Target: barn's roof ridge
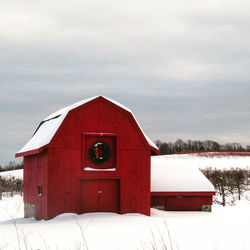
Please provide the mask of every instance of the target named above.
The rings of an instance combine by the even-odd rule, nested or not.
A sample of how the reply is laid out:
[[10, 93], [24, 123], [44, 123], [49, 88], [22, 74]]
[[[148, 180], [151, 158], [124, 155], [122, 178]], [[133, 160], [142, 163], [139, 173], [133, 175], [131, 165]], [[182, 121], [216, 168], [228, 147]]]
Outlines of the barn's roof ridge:
[[169, 162], [165, 156], [151, 156], [151, 192], [215, 192], [214, 187], [212, 184], [203, 174], [197, 167], [193, 167], [184, 165], [176, 164], [173, 162], [169, 163]]
[[145, 133], [142, 129], [135, 117], [133, 113], [130, 109], [116, 101], [115, 101], [110, 98], [100, 95], [99, 96], [95, 96], [87, 99], [82, 100], [71, 105], [65, 107], [53, 113], [44, 119], [40, 124], [31, 138], [16, 154], [16, 156], [21, 156], [20, 154], [31, 151], [39, 149], [45, 146], [50, 143], [55, 134], [61, 125], [66, 116], [67, 116], [68, 112], [80, 106], [98, 98], [103, 98], [125, 110], [130, 113], [133, 117], [144, 136], [149, 145], [153, 148], [157, 150], [159, 149], [157, 147], [153, 142]]

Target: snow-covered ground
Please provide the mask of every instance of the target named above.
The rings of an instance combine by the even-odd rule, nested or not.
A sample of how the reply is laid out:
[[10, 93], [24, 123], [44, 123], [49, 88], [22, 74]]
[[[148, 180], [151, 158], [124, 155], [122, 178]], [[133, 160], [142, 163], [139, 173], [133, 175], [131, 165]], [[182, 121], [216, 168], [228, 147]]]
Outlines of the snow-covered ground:
[[[123, 250], [144, 249], [196, 250], [246, 250], [250, 249], [249, 231], [250, 219], [250, 192], [246, 192], [242, 201], [236, 201], [236, 205], [223, 207], [218, 205], [213, 205], [212, 213], [200, 212], [184, 212], [162, 211], [154, 209], [151, 210], [151, 217], [138, 214], [128, 214], [122, 215], [111, 213], [92, 213], [79, 215], [73, 214], [62, 214], [51, 220], [47, 221], [37, 221], [31, 218], [27, 219], [23, 218], [23, 206], [22, 197], [18, 196], [11, 198], [4, 197], [0, 202], [0, 250], [27, 249], [73, 249], [108, 250], [119, 249]], [[166, 164], [172, 166], [180, 166], [195, 167], [203, 169], [209, 167], [220, 169], [241, 168], [245, 169], [250, 168], [250, 156], [228, 156], [200, 157], [196, 155], [169, 155], [167, 156], [157, 156], [166, 160]], [[0, 172], [0, 176], [22, 178], [23, 170], [14, 170], [16, 171]]]
[[37, 221], [34, 219], [27, 219], [23, 218], [23, 208], [22, 197], [18, 196], [12, 198], [4, 198], [0, 203], [0, 250], [29, 249], [76, 249], [105, 250], [122, 249], [126, 250], [141, 249], [203, 250], [245, 250], [250, 249], [249, 231], [250, 219], [250, 201], [245, 198], [235, 206], [222, 207], [214, 204], [212, 213], [200, 212], [178, 212], [162, 211], [154, 209], [151, 210], [151, 217], [138, 214], [128, 214], [122, 215], [111, 213], [92, 213], [80, 215], [72, 214], [63, 214], [49, 221]]

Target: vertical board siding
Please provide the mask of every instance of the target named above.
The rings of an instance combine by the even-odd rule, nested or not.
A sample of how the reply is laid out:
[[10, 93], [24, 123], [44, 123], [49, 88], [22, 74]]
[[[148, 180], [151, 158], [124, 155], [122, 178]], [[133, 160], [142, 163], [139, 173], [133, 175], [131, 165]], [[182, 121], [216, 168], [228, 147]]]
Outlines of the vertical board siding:
[[212, 205], [212, 195], [208, 196], [185, 196], [185, 193], [181, 193], [177, 196], [152, 196], [151, 199], [151, 206], [153, 207], [160, 206], [165, 208], [165, 210], [170, 211], [202, 211], [202, 206], [205, 205]]
[[81, 154], [80, 150], [49, 149], [49, 153], [48, 176], [48, 213], [48, 217], [51, 218], [59, 214], [64, 213], [77, 213], [77, 190], [78, 170], [80, 166]]
[[[27, 203], [31, 203], [35, 205], [35, 214], [36, 218], [40, 219], [41, 218], [45, 218], [47, 213], [47, 152], [46, 150], [36, 155], [26, 156], [24, 158], [24, 202]], [[42, 185], [43, 192], [42, 196], [38, 196], [38, 185]]]

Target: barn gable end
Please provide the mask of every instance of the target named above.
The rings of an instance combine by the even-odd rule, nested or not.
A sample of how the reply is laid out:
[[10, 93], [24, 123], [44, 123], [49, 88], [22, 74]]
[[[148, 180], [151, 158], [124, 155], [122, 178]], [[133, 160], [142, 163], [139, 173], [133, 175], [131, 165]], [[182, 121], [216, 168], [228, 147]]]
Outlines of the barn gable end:
[[[30, 183], [24, 179], [25, 197], [34, 197], [24, 201], [29, 204], [33, 204], [36, 211], [36, 217], [40, 219], [48, 219], [65, 212], [81, 213], [102, 211], [123, 213], [134, 212], [150, 215], [150, 155], [159, 153], [157, 148], [141, 129], [131, 111], [112, 100], [100, 96], [67, 107], [53, 114], [45, 119], [29, 142], [15, 155], [24, 157], [24, 176], [34, 175], [34, 181]], [[44, 154], [44, 164], [41, 172], [35, 167], [43, 161], [38, 157]], [[93, 157], [101, 161], [108, 151], [110, 153], [107, 161], [99, 163], [95, 162]], [[98, 150], [91, 157], [90, 150]], [[40, 180], [40, 175], [45, 176]], [[29, 190], [35, 190], [31, 194]], [[42, 194], [38, 193], [42, 190]]]
[[[41, 122], [33, 135], [29, 141], [16, 153], [16, 157], [19, 157], [39, 153], [45, 149], [50, 143], [56, 134], [63, 123], [68, 114], [73, 112], [77, 112], [79, 109], [88, 107], [93, 103], [99, 101], [110, 105], [114, 108], [125, 114], [129, 117], [139, 133], [143, 140], [145, 140], [145, 144], [149, 146], [151, 150], [152, 155], [156, 155], [160, 153], [157, 147], [151, 140], [144, 132], [130, 109], [119, 103], [109, 98], [101, 96], [96, 96], [98, 97], [89, 98], [66, 107], [57, 111], [50, 115]], [[94, 114], [89, 113], [90, 119]]]

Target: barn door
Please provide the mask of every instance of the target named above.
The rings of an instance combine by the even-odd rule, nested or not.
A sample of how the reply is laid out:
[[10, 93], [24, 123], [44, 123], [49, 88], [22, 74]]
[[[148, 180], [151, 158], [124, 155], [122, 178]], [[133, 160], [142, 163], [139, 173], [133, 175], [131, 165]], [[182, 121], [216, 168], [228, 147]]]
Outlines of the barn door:
[[80, 183], [80, 213], [97, 212], [111, 212], [120, 213], [120, 187], [119, 180], [109, 179], [107, 180], [82, 180]]

